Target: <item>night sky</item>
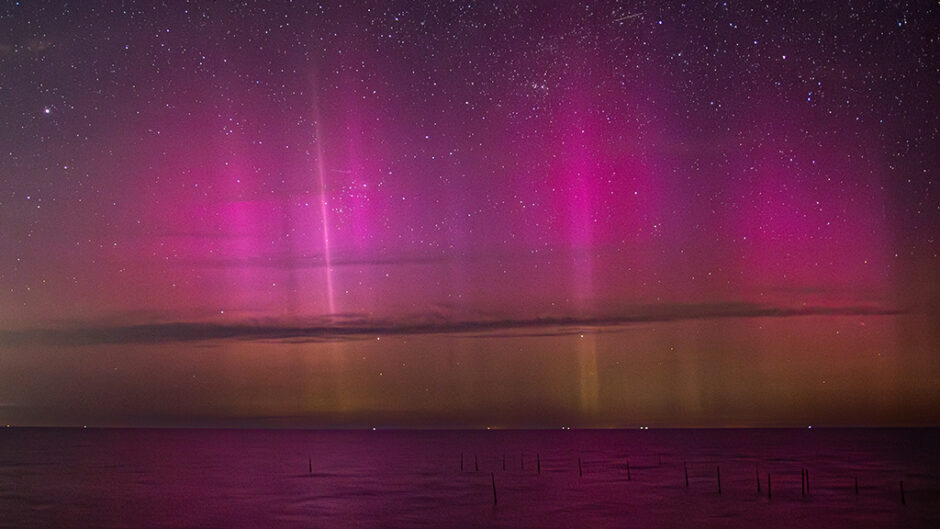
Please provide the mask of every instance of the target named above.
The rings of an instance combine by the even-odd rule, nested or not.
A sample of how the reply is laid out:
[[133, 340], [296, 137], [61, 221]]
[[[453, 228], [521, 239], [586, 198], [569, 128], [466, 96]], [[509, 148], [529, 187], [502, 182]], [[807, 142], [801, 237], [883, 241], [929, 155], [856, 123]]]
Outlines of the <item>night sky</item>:
[[438, 427], [940, 425], [940, 218], [937, 7], [935, 2], [687, 2], [326, 2], [21, 2], [0, 6], [0, 423], [41, 425], [328, 426]]

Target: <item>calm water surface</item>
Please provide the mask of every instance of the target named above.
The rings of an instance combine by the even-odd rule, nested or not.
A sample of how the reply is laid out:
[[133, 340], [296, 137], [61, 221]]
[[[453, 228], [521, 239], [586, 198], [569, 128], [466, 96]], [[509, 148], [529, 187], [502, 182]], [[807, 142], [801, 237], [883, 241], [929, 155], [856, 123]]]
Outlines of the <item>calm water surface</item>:
[[[186, 430], [8, 429], [0, 432], [0, 527], [164, 527], [542, 527], [936, 527], [940, 520], [940, 430], [850, 430], [406, 431]], [[801, 469], [809, 472], [809, 495], [801, 492]], [[771, 474], [772, 497], [767, 494], [767, 473]], [[493, 474], [498, 502], [493, 505]], [[904, 480], [904, 505], [899, 481]]]

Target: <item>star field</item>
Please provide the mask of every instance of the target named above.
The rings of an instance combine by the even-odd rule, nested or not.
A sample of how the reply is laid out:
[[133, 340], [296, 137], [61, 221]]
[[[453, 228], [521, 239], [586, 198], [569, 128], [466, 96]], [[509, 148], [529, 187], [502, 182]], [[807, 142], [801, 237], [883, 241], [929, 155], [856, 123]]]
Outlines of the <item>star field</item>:
[[855, 307], [909, 311], [935, 310], [938, 287], [938, 220], [937, 6], [928, 2], [886, 6], [873, 2], [801, 5], [751, 2], [429, 2], [86, 2], [75, 4], [18, 1], [0, 7], [0, 245], [0, 330], [193, 322], [224, 325], [367, 321], [384, 329], [428, 323], [460, 327], [464, 322], [622, 320], [640, 310], [701, 312], [688, 307], [729, 304], [790, 309]]

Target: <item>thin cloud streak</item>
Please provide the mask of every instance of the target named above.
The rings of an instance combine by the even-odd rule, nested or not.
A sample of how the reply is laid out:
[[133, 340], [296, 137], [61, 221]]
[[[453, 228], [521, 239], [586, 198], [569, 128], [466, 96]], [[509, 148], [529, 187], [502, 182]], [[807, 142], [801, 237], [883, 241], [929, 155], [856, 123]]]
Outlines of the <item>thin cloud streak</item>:
[[0, 348], [30, 345], [82, 345], [135, 343], [194, 342], [213, 340], [231, 340], [309, 342], [331, 342], [367, 339], [377, 336], [402, 335], [452, 335], [466, 337], [505, 337], [560, 336], [575, 334], [586, 329], [598, 330], [633, 324], [733, 318], [785, 318], [807, 316], [882, 316], [904, 314], [906, 310], [864, 306], [790, 308], [741, 303], [677, 305], [644, 308], [631, 313], [591, 317], [540, 317], [528, 319], [446, 319], [437, 314], [414, 317], [403, 320], [374, 319], [346, 314], [339, 318], [319, 318], [310, 324], [250, 323], [176, 322], [114, 326], [94, 325], [71, 328], [39, 328], [20, 330], [0, 331]]
[[[330, 268], [345, 267], [395, 266], [427, 265], [462, 262], [469, 263], [508, 259], [549, 262], [581, 256], [595, 256], [616, 252], [615, 249], [602, 247], [588, 248], [568, 248], [551, 247], [542, 249], [538, 255], [527, 252], [497, 251], [484, 254], [457, 252], [438, 252], [423, 254], [400, 254], [394, 253], [364, 256], [338, 250], [331, 260]], [[326, 264], [323, 254], [307, 255], [295, 255], [288, 252], [281, 252], [253, 256], [198, 258], [176, 258], [169, 262], [176, 267], [215, 269], [246, 268], [292, 270], [323, 268]], [[227, 236], [211, 234], [206, 235], [178, 232], [177, 236], [198, 239], [224, 238]], [[239, 235], [231, 238], [243, 237]]]

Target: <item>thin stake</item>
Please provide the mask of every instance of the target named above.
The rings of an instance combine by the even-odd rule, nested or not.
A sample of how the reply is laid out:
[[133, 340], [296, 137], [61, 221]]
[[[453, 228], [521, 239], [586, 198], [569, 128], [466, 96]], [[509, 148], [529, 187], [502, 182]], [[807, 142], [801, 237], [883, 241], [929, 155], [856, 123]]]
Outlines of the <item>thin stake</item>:
[[540, 456], [538, 452], [537, 455], [537, 471], [540, 476], [541, 471]]
[[689, 486], [689, 479], [687, 465], [688, 464], [684, 463], [685, 483], [686, 488], [690, 487]]
[[719, 496], [721, 493], [721, 488], [720, 469], [720, 465], [716, 467], [717, 477], [718, 491]]
[[491, 472], [491, 480], [493, 495], [493, 501], [494, 505], [497, 505], [497, 498], [495, 484], [495, 477], [493, 472]]
[[578, 460], [579, 476], [579, 477], [583, 477], [582, 464], [581, 458], [579, 456]]
[[308, 458], [308, 473], [311, 473], [312, 475], [312, 460], [309, 456]]
[[475, 471], [479, 472], [478, 459], [476, 455], [475, 455], [474, 459], [475, 465]]
[[630, 466], [629, 460], [626, 461], [627, 480], [630, 481], [631, 481], [631, 477]]
[[761, 491], [760, 481], [759, 474], [759, 464], [755, 464], [755, 475], [757, 486], [757, 492], [760, 493]]
[[903, 480], [900, 480], [899, 483], [900, 493], [902, 506], [906, 504], [903, 484]]
[[767, 475], [767, 480], [768, 498], [769, 500], [772, 496], [771, 479], [771, 475], [769, 472]]

